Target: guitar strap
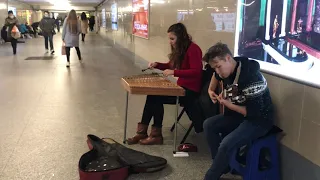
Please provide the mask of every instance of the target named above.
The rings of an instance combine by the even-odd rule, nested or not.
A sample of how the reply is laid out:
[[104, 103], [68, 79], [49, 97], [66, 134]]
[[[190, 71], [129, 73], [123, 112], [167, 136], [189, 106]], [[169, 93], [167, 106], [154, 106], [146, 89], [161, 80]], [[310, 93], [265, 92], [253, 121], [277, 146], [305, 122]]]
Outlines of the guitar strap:
[[[238, 84], [239, 76], [240, 78], [241, 68], [241, 61], [239, 61], [239, 66], [238, 66], [235, 78], [233, 82], [233, 86], [234, 85]], [[222, 93], [223, 91], [223, 96], [226, 97], [227, 95], [227, 91], [228, 90], [224, 89], [223, 89]], [[222, 111], [223, 115], [225, 111], [225, 107], [223, 104], [222, 109], [223, 113]], [[222, 83], [222, 88], [224, 88], [223, 85]]]
[[233, 84], [238, 84], [239, 77], [241, 72], [241, 61], [239, 61], [239, 67], [238, 65], [236, 76], [234, 80]]

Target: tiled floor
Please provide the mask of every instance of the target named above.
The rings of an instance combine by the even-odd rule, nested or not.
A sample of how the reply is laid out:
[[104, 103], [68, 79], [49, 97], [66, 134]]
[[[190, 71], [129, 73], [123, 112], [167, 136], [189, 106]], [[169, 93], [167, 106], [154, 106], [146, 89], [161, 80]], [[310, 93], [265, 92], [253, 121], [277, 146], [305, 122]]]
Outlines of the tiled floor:
[[[10, 44], [0, 45], [0, 112], [1, 116], [0, 123], [0, 180], [79, 180], [77, 164], [80, 156], [88, 150], [86, 142], [86, 134], [94, 134], [101, 137], [109, 137], [121, 142], [123, 135], [123, 122], [125, 93], [120, 83], [120, 77], [127, 75], [139, 74], [140, 72], [131, 62], [122, 56], [110, 46], [99, 35], [89, 34], [85, 43], [80, 43], [84, 61], [82, 65], [78, 62], [74, 48], [72, 52], [72, 58], [70, 70], [65, 67], [65, 57], [60, 55], [61, 44], [60, 35], [54, 36], [56, 54], [52, 60], [24, 60], [32, 56], [44, 56], [43, 38], [27, 40], [25, 44], [18, 44], [18, 56], [13, 56]], [[164, 130], [165, 145], [159, 146], [129, 146], [135, 149], [154, 155], [161, 156], [167, 159], [169, 164], [167, 168], [159, 173], [133, 175], [128, 179], [167, 179], [176, 180], [180, 179], [201, 180], [211, 162], [209, 154], [203, 136], [192, 133], [188, 141], [198, 145], [199, 151], [187, 158], [173, 158], [172, 153], [173, 134], [168, 130], [173, 120], [173, 106], [167, 106], [165, 115]], [[128, 134], [133, 135], [135, 131], [135, 127], [140, 118], [145, 98], [144, 96], [130, 96]], [[184, 119], [185, 124], [189, 124], [188, 120]], [[179, 133], [180, 139], [183, 134]]]

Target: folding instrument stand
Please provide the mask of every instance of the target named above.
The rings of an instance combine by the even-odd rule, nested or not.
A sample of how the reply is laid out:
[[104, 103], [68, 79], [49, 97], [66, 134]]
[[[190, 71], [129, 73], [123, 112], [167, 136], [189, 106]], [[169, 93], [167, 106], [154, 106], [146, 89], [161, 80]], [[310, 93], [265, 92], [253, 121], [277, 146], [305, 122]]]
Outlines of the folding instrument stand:
[[[162, 82], [163, 84], [163, 80], [168, 86], [169, 87], [164, 87], [156, 84], [152, 86], [152, 76], [147, 78], [150, 82], [150, 83], [144, 86], [144, 84], [142, 83], [138, 85], [133, 81], [142, 78], [146, 78], [142, 76], [144, 75], [139, 75], [127, 78], [126, 77], [122, 78], [122, 83], [126, 91], [125, 110], [124, 135], [123, 139], [123, 143], [126, 143], [127, 135], [128, 110], [129, 94], [146, 95], [172, 96], [176, 96], [176, 108], [174, 118], [175, 116], [175, 127], [178, 127], [177, 126], [178, 122], [179, 104], [179, 97], [185, 95], [185, 90], [181, 87], [164, 78], [159, 80], [159, 76], [154, 75], [155, 79], [155, 81], [157, 80]], [[184, 153], [178, 152], [176, 150], [177, 133], [177, 128], [176, 128], [175, 129], [173, 147], [173, 153], [175, 157], [185, 157], [185, 155], [181, 155]], [[175, 155], [175, 154], [180, 154], [176, 156]]]

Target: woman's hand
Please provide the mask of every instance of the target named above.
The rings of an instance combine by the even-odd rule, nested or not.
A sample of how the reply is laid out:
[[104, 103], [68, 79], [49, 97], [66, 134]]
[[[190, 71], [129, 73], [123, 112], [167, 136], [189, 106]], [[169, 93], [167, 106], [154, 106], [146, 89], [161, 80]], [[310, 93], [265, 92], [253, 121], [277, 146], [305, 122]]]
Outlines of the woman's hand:
[[174, 70], [167, 69], [163, 71], [163, 73], [165, 76], [174, 75]]
[[153, 63], [149, 63], [148, 68], [152, 68], [150, 69], [154, 68], [159, 64], [155, 62], [151, 62]]

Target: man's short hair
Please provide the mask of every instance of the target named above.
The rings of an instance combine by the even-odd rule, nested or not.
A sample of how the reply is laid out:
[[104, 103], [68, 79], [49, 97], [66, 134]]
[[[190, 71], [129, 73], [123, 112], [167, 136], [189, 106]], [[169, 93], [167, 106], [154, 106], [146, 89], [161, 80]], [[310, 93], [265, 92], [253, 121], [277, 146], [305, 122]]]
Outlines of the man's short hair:
[[231, 55], [232, 57], [232, 54], [230, 50], [227, 45], [220, 42], [218, 43], [217, 43], [213, 46], [209, 48], [203, 58], [203, 62], [204, 61], [208, 63], [210, 62], [217, 57], [218, 57], [222, 59], [227, 55]]
[[43, 12], [49, 14], [49, 11], [45, 11]]
[[14, 11], [10, 10], [9, 9], [8, 14], [13, 14], [13, 12]]

